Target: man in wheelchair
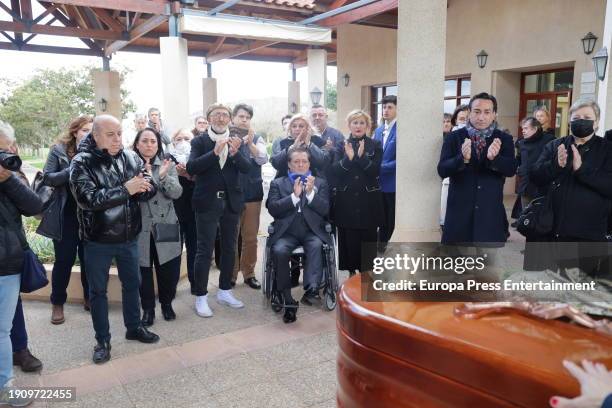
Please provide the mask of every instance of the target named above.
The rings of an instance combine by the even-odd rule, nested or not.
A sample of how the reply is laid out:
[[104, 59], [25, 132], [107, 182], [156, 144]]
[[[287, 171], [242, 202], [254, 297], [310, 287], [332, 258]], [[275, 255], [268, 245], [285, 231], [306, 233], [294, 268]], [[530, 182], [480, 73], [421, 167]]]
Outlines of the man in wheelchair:
[[289, 262], [292, 251], [299, 246], [303, 247], [305, 256], [304, 283], [305, 294], [302, 299], [303, 303], [309, 304], [316, 299], [320, 300], [319, 289], [323, 271], [323, 244], [333, 245], [331, 237], [325, 230], [326, 218], [329, 211], [329, 190], [325, 179], [313, 177], [310, 172], [310, 152], [304, 147], [296, 147], [288, 150], [288, 175], [274, 180], [271, 183], [266, 206], [274, 221], [274, 231], [268, 240], [275, 267], [275, 278], [276, 288], [284, 305], [283, 322], [288, 323], [295, 321], [298, 304], [291, 296], [290, 268]]

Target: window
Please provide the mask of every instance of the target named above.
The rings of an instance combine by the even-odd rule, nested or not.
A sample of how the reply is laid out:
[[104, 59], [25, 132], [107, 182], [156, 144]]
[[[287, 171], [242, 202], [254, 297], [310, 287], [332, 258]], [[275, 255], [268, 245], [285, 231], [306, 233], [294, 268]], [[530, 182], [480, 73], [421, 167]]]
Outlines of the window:
[[396, 84], [388, 84], [390, 85], [376, 86], [372, 86], [371, 89], [371, 112], [372, 116], [373, 126], [382, 123], [382, 106], [380, 102], [384, 96], [391, 95], [397, 95], [398, 88]]
[[456, 107], [461, 104], [465, 104], [469, 103], [471, 92], [471, 76], [454, 76], [452, 77], [446, 77], [444, 85], [444, 113], [453, 113]]

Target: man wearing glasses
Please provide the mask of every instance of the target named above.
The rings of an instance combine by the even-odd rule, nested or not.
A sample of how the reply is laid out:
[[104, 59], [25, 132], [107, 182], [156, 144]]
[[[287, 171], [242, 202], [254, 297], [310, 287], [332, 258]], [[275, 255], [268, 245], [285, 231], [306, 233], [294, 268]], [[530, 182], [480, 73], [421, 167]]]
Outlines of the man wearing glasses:
[[250, 162], [240, 150], [242, 140], [238, 137], [230, 137], [229, 126], [232, 112], [226, 105], [214, 104], [207, 109], [206, 118], [210, 125], [207, 131], [192, 140], [190, 157], [186, 165], [187, 172], [192, 176], [196, 176], [192, 202], [196, 215], [197, 243], [194, 272], [195, 293], [196, 297], [195, 308], [198, 315], [202, 317], [210, 317], [214, 314], [208, 304], [207, 291], [208, 279], [217, 228], [219, 224], [221, 239], [221, 249], [219, 287], [217, 294], [217, 303], [237, 309], [244, 307], [243, 303], [234, 297], [231, 288], [231, 281], [234, 263], [238, 224], [240, 213], [244, 205], [244, 196], [240, 186], [239, 173], [248, 173], [250, 169]]

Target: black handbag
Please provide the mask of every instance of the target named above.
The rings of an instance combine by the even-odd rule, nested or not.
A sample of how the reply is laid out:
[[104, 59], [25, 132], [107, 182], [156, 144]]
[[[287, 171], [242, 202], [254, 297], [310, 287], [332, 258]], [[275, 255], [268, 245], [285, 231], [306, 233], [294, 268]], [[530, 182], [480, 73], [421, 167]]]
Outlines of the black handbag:
[[[176, 223], [153, 223], [151, 229], [151, 233], [155, 242], [159, 243], [170, 242], [180, 242], [180, 228], [178, 222]], [[150, 217], [153, 218], [151, 208], [149, 203], [147, 200], [147, 204], [150, 213]]]
[[42, 216], [48, 208], [52, 202], [53, 195], [55, 191], [55, 188], [44, 184], [43, 181], [43, 173], [40, 171], [38, 171], [35, 176], [31, 186], [32, 190], [36, 193], [41, 200], [43, 204], [42, 210], [40, 214], [35, 215], [35, 218], [42, 219]]
[[517, 231], [526, 237], [551, 234], [554, 224], [554, 214], [552, 206], [552, 194], [555, 189], [559, 187], [559, 183], [553, 182], [549, 190], [546, 195], [533, 199], [522, 211], [517, 221]]
[[0, 213], [8, 224], [8, 226], [16, 232], [23, 250], [24, 252], [23, 267], [21, 275], [21, 285], [20, 292], [25, 293], [30, 293], [48, 285], [49, 281], [47, 277], [47, 272], [35, 253], [30, 248], [23, 230], [20, 226], [15, 223], [6, 207], [0, 202]]

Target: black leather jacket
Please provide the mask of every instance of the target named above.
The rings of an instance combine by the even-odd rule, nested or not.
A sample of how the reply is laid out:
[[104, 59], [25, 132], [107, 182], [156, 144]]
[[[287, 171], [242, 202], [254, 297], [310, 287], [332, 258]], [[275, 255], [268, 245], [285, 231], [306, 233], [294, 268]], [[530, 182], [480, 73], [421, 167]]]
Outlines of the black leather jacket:
[[141, 229], [141, 216], [139, 202], [148, 200], [154, 196], [156, 192], [155, 186], [150, 192], [130, 196], [123, 184], [140, 173], [144, 173], [143, 163], [136, 153], [124, 149], [114, 156], [109, 155], [107, 151], [98, 149], [94, 139], [90, 133], [79, 145], [78, 153], [71, 162], [70, 171], [70, 187], [78, 205], [79, 228], [81, 239], [103, 243], [122, 243], [136, 239]]
[[[20, 274], [23, 266], [24, 252], [19, 236], [23, 232], [21, 216], [32, 216], [42, 211], [42, 203], [38, 196], [30, 189], [28, 185], [20, 181], [18, 175], [14, 174], [5, 181], [0, 184], [0, 203], [10, 216], [10, 222], [0, 213], [0, 276], [4, 276]], [[17, 228], [22, 230], [20, 233]]]

